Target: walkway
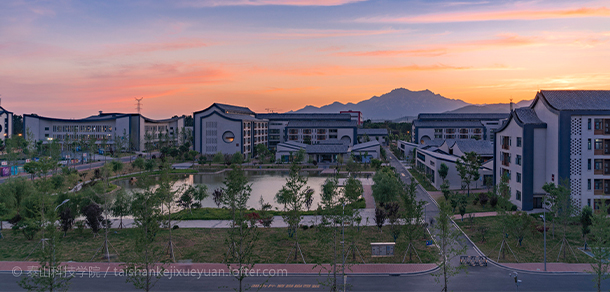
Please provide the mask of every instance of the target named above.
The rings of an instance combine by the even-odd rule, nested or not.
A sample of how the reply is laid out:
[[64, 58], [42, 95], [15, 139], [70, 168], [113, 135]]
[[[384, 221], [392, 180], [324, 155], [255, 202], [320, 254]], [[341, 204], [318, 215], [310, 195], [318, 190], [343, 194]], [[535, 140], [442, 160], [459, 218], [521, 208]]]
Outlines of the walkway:
[[[480, 217], [491, 217], [499, 215], [495, 211], [493, 212], [488, 212], [470, 213], [466, 213], [464, 216], [464, 218], [468, 218], [470, 216], [477, 218]], [[452, 216], [452, 219], [457, 220], [461, 220], [461, 215], [457, 214]], [[515, 213], [513, 212], [506, 212], [509, 213]]]

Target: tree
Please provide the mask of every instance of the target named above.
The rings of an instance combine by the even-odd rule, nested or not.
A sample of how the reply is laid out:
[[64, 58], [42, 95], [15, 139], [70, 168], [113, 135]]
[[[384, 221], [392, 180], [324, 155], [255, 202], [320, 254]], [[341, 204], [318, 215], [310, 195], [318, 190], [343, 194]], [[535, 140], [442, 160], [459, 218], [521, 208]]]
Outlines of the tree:
[[403, 210], [401, 216], [404, 222], [402, 234], [406, 237], [407, 247], [403, 261], [404, 262], [407, 253], [409, 253], [409, 261], [412, 261], [412, 256], [413, 252], [417, 253], [413, 244], [416, 239], [422, 234], [418, 231], [422, 228], [422, 224], [424, 220], [424, 207], [426, 202], [422, 200], [417, 200], [416, 195], [418, 184], [416, 180], [412, 180], [411, 183], [406, 186], [405, 191], [401, 197], [401, 201]]
[[343, 268], [341, 274], [345, 275], [345, 254], [344, 245], [341, 246], [341, 253], [339, 253], [339, 244], [344, 244], [345, 240], [339, 237], [342, 231], [343, 224], [351, 219], [349, 215], [350, 209], [346, 214], [345, 209], [346, 201], [346, 197], [341, 195], [338, 186], [338, 180], [335, 176], [326, 179], [322, 187], [321, 202], [319, 212], [321, 212], [320, 221], [317, 227], [317, 237], [316, 244], [325, 250], [329, 249], [333, 252], [330, 262], [330, 268], [328, 268], [321, 262], [317, 263], [329, 274], [328, 280], [322, 283], [330, 287], [330, 291], [336, 291], [340, 290], [337, 281], [339, 272], [337, 268], [339, 265]]
[[382, 232], [382, 228], [384, 224], [387, 217], [386, 213], [383, 208], [380, 207], [376, 207], [375, 210], [375, 218], [374, 216], [375, 223], [379, 230]]
[[585, 244], [584, 248], [586, 251], [587, 247], [587, 237], [586, 237], [590, 232], [590, 227], [592, 223], [593, 209], [589, 206], [585, 206], [582, 210], [580, 215], [581, 229], [582, 234], [584, 241], [585, 239]]
[[523, 240], [528, 233], [533, 234], [536, 232], [535, 226], [534, 219], [526, 213], [520, 211], [513, 214], [509, 214], [505, 216], [505, 220], [508, 220], [505, 224], [508, 233], [510, 234], [518, 240], [518, 245], [522, 247]]
[[113, 216], [119, 217], [119, 229], [122, 229], [124, 226], [122, 221], [123, 217], [130, 215], [130, 207], [132, 203], [132, 197], [126, 193], [125, 189], [120, 189], [117, 193], [115, 200], [112, 205], [111, 210]]
[[[242, 164], [244, 160], [244, 156], [239, 152], [236, 152], [236, 153], [232, 155], [231, 162], [233, 164], [241, 165]], [[258, 144], [261, 145], [263, 144]]]
[[449, 170], [448, 166], [444, 163], [441, 163], [440, 167], [439, 168], [438, 173], [442, 180], [445, 181], [448, 174]]
[[222, 203], [224, 193], [223, 189], [217, 189], [213, 191], [212, 196], [214, 202], [217, 206], [219, 208]]
[[601, 282], [605, 279], [610, 278], [609, 272], [610, 266], [610, 261], [607, 260], [610, 258], [610, 250], [608, 247], [608, 242], [610, 242], [610, 221], [607, 216], [607, 212], [608, 206], [601, 206], [600, 210], [593, 215], [591, 219], [590, 246], [591, 253], [595, 263], [591, 263], [591, 271], [587, 271], [595, 276], [594, 281], [598, 292], [601, 292]]
[[296, 160], [294, 160], [291, 166], [289, 175], [286, 180], [286, 184], [282, 188], [275, 196], [276, 202], [285, 204], [286, 211], [282, 216], [285, 222], [288, 223], [289, 229], [294, 239], [294, 249], [295, 251], [294, 260], [297, 261], [297, 255], [300, 250], [298, 239], [298, 226], [302, 219], [302, 212], [308, 190], [307, 186], [307, 177], [300, 175], [301, 168]]
[[449, 279], [454, 276], [467, 267], [466, 265], [455, 265], [452, 263], [452, 259], [457, 256], [465, 253], [467, 249], [467, 245], [463, 245], [459, 241], [462, 235], [458, 230], [453, 228], [450, 217], [451, 215], [451, 210], [449, 206], [446, 202], [441, 202], [439, 205], [439, 213], [435, 223], [432, 227], [437, 246], [439, 247], [440, 268], [438, 272], [431, 274], [435, 277], [435, 281], [443, 286], [442, 291], [448, 292], [448, 287]]
[[380, 203], [385, 203], [389, 202], [396, 201], [398, 197], [403, 192], [402, 183], [397, 175], [392, 168], [384, 167], [373, 176], [374, 185], [372, 187], [373, 195], [375, 202]]
[[389, 202], [385, 204], [384, 203], [384, 208], [387, 215], [388, 221], [390, 224], [390, 231], [393, 237], [394, 241], [395, 242], [396, 242], [399, 236], [401, 231], [401, 227], [399, 223], [400, 216], [399, 212], [400, 206], [397, 202]]
[[346, 179], [344, 189], [344, 194], [348, 204], [352, 204], [356, 202], [363, 195], [364, 189], [363, 191], [363, 186], [361, 181], [355, 178], [350, 176], [350, 177]]
[[68, 291], [72, 276], [68, 275], [66, 266], [61, 265], [61, 242], [53, 219], [45, 224], [47, 243], [43, 245], [41, 249], [36, 252], [36, 256], [39, 261], [39, 267], [21, 279], [18, 283], [20, 287], [29, 291]]
[[102, 209], [96, 202], [92, 202], [85, 206], [81, 209], [81, 213], [85, 218], [85, 222], [91, 229], [95, 237], [98, 233], [101, 228], [101, 226], [103, 219], [102, 213]]
[[302, 163], [305, 159], [306, 152], [305, 149], [302, 148], [298, 150], [294, 155], [293, 161], [296, 163]]
[[198, 185], [194, 186], [190, 186], [189, 191], [192, 195], [194, 200], [198, 201], [200, 206], [202, 205], [202, 201], [208, 197], [209, 196], [208, 192], [208, 188], [207, 185]]
[[[246, 215], [247, 209], [247, 202], [250, 198], [252, 189], [243, 170], [239, 166], [233, 165], [224, 182], [225, 186], [223, 189], [225, 194], [222, 198], [222, 202], [230, 211], [231, 224], [225, 242], [228, 249], [225, 259], [228, 269], [234, 271], [232, 274], [239, 283], [239, 291], [243, 291], [243, 281], [249, 275], [248, 271], [253, 269], [255, 262], [253, 257], [259, 234], [255, 223], [249, 221]], [[236, 267], [232, 267], [233, 262]]]
[[470, 193], [470, 186], [473, 181], [477, 181], [480, 177], [479, 170], [481, 166], [481, 160], [479, 155], [474, 152], [465, 153], [465, 154], [456, 160], [456, 169], [462, 181], [467, 187], [468, 193], [468, 197]]
[[567, 228], [572, 216], [576, 213], [576, 207], [572, 204], [571, 191], [569, 185], [569, 180], [565, 179], [557, 186], [553, 183], [545, 183], [543, 186], [543, 190], [549, 194], [547, 197], [548, 201], [551, 205], [551, 210], [554, 216], [553, 221], [554, 222], [556, 218], [563, 227], [563, 236], [559, 253], [563, 252], [563, 259], [566, 260], [566, 249], [571, 248], [567, 239]]
[[[131, 212], [134, 218], [135, 244], [131, 249], [132, 253], [124, 266], [126, 281], [131, 283], [138, 289], [149, 291], [154, 287], [163, 274], [165, 270], [163, 265], [158, 265], [157, 261], [160, 255], [155, 243], [155, 239], [160, 225], [162, 214], [160, 208], [160, 200], [152, 190], [148, 189], [144, 191], [133, 193], [134, 199], [131, 206]], [[159, 273], [155, 273], [158, 269]]]
[[145, 161], [144, 167], [146, 171], [153, 171], [155, 168], [157, 164], [155, 160], [153, 159], [149, 159]]
[[382, 161], [378, 159], [372, 159], [371, 162], [371, 167], [372, 167], [377, 170], [381, 167]]
[[111, 163], [112, 170], [117, 176], [123, 169], [123, 163], [117, 160], [113, 160]]
[[141, 157], [137, 157], [132, 163], [132, 167], [140, 169], [140, 171], [143, 171], [145, 167], [145, 160]]
[[225, 157], [224, 159], [224, 155], [221, 152], [217, 152], [214, 156], [212, 160], [212, 162], [216, 164], [220, 164], [224, 163]]

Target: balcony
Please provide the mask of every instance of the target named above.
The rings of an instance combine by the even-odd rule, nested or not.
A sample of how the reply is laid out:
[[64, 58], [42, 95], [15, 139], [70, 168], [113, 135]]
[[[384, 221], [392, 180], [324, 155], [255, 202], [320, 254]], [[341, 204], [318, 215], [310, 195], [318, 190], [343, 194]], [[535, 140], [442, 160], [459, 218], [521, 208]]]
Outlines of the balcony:
[[594, 122], [594, 134], [597, 135], [610, 135], [610, 119], [595, 119]]
[[594, 155], [610, 155], [610, 139], [595, 139], [594, 142]]
[[594, 182], [594, 195], [610, 195], [610, 179], [595, 179]]
[[455, 133], [455, 129], [445, 129], [445, 133], [448, 134], [453, 134]]

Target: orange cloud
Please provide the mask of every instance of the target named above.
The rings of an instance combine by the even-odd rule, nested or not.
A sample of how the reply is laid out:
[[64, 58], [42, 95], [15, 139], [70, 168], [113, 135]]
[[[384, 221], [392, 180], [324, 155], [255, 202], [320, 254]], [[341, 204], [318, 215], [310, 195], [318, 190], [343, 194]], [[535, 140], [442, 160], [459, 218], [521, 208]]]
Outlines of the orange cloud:
[[599, 44], [606, 43], [610, 40], [608, 33], [588, 34], [581, 32], [572, 35], [567, 34], [560, 37], [552, 36], [522, 36], [514, 34], [506, 34], [500, 35], [496, 38], [458, 43], [437, 45], [437, 46], [419, 49], [399, 50], [356, 51], [352, 52], [341, 52], [333, 54], [339, 56], [362, 57], [382, 57], [405, 56], [415, 56], [434, 57], [451, 53], [457, 53], [501, 48], [525, 46], [569, 45], [588, 47], [592, 47]]
[[438, 23], [461, 22], [491, 21], [506, 20], [538, 20], [545, 19], [568, 18], [597, 17], [610, 17], [610, 9], [605, 7], [593, 8], [580, 8], [557, 10], [523, 10], [501, 11], [467, 12], [446, 13], [432, 14], [409, 17], [378, 17], [362, 18], [355, 20], [358, 22], [381, 23]]
[[172, 51], [190, 49], [194, 48], [207, 47], [208, 44], [199, 39], [180, 39], [176, 40], [163, 42], [137, 43], [134, 43], [111, 45], [106, 46], [105, 56], [128, 55], [132, 55], [142, 53], [147, 53], [159, 51]]
[[406, 32], [403, 30], [386, 29], [378, 30], [329, 30], [307, 29], [303, 29], [301, 30], [290, 30], [286, 32], [276, 33], [262, 34], [261, 38], [274, 39], [297, 39], [320, 38], [338, 37], [353, 36], [364, 36], [379, 35], [396, 33], [401, 32]]

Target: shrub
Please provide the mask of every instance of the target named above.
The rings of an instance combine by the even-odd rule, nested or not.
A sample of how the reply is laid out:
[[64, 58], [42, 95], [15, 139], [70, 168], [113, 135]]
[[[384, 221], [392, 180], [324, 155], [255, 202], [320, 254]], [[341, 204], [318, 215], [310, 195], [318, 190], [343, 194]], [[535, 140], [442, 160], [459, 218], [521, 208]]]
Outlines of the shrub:
[[489, 200], [489, 202], [492, 208], [495, 208], [498, 202], [498, 197], [496, 195], [492, 195]]
[[481, 206], [485, 206], [488, 203], [489, 199], [488, 195], [485, 193], [480, 193], [479, 196], [479, 204], [480, 202]]
[[511, 207], [511, 211], [517, 211], [517, 206], [516, 205], [512, 205]]
[[472, 202], [473, 205], [477, 205], [478, 201], [479, 203], [479, 198], [477, 197], [475, 197]]

